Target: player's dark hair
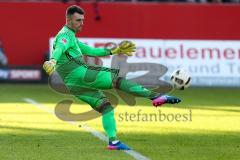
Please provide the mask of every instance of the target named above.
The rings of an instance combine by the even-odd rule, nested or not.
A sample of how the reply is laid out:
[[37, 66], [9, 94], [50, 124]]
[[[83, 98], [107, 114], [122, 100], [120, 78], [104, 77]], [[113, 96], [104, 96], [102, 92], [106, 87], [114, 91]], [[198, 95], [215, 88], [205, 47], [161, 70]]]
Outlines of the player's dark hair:
[[76, 5], [71, 5], [73, 6], [68, 7], [66, 11], [66, 16], [71, 16], [75, 13], [77, 12], [78, 13], [82, 15], [84, 15], [85, 12], [84, 11], [82, 8]]

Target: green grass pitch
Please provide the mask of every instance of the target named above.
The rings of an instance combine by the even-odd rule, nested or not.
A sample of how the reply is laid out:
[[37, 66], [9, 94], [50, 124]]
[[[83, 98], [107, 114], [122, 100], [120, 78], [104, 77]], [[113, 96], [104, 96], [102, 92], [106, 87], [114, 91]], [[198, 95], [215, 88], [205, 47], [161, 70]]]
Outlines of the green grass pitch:
[[[240, 156], [240, 88], [190, 88], [184, 91], [175, 91], [171, 93], [181, 98], [183, 102], [176, 105], [166, 105], [160, 108], [156, 108], [152, 107], [150, 101], [141, 98], [137, 99], [136, 106], [128, 106], [121, 101], [115, 111], [115, 116], [118, 128], [118, 137], [136, 151], [153, 160], [237, 160]], [[55, 104], [61, 100], [74, 97], [57, 93], [52, 90], [46, 85], [34, 85], [0, 84], [0, 159], [5, 160], [93, 160], [128, 160], [135, 159], [122, 151], [110, 151], [106, 150], [106, 143], [93, 136], [76, 125], [72, 125], [59, 119], [54, 115], [47, 112], [23, 100], [25, 98], [30, 98], [46, 106], [49, 110], [54, 111]], [[70, 111], [77, 114], [90, 109], [90, 107], [83, 103], [75, 100]], [[86, 123], [91, 127], [103, 133], [100, 117], [86, 122], [76, 122], [80, 125]], [[159, 115], [159, 113], [167, 115], [184, 115], [189, 117], [180, 117], [179, 122], [175, 119], [155, 119], [149, 115]], [[139, 111], [142, 114], [136, 117]]]

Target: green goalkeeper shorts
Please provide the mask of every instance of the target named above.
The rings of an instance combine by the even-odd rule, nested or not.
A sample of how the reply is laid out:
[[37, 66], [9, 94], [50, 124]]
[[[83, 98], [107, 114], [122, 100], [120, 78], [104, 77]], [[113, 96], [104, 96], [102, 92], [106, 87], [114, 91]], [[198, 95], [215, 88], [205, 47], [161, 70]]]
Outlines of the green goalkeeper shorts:
[[95, 65], [89, 65], [76, 60], [72, 60], [67, 63], [63, 65], [57, 67], [57, 71], [63, 80], [66, 86], [72, 94], [81, 100], [87, 103], [94, 108], [94, 109], [107, 101], [108, 101], [106, 96], [99, 90], [104, 90], [113, 88], [114, 81], [116, 80], [118, 76], [119, 70], [115, 69], [112, 69]]

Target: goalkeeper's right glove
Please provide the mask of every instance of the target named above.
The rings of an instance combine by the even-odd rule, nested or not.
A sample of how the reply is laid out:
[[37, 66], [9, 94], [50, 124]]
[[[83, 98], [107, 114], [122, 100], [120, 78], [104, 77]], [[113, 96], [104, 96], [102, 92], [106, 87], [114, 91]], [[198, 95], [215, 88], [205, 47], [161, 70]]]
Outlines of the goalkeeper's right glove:
[[50, 75], [54, 72], [56, 63], [56, 60], [54, 59], [50, 59], [52, 60], [46, 61], [44, 62], [43, 67], [43, 68], [48, 75]]
[[123, 41], [116, 47], [111, 49], [111, 53], [114, 54], [124, 54], [128, 56], [132, 56], [132, 55], [136, 50], [136, 46], [133, 42], [129, 41]]

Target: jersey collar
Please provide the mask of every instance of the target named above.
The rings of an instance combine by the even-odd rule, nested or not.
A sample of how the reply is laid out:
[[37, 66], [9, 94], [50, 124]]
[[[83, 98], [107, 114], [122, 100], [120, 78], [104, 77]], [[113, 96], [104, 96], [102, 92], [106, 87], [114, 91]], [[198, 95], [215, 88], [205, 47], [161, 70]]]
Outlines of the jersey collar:
[[66, 25], [64, 27], [71, 31], [75, 34], [76, 32], [72, 29], [70, 28]]

